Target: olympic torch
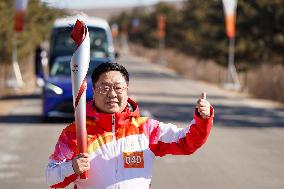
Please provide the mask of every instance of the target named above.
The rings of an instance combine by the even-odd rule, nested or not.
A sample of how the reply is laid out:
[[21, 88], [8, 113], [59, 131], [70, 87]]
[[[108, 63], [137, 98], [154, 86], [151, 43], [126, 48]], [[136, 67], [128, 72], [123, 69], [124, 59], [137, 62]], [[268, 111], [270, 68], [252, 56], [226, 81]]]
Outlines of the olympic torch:
[[[88, 29], [85, 24], [81, 21], [77, 20], [73, 29], [71, 33], [71, 37], [75, 42], [77, 46], [73, 54], [70, 65], [71, 69], [72, 87], [73, 101], [75, 121], [76, 125], [76, 129], [77, 145], [80, 153], [87, 153], [87, 142], [86, 119], [86, 87], [87, 89], [86, 77], [89, 65], [90, 59], [90, 41]], [[80, 179], [87, 179], [89, 173], [85, 172], [80, 175]]]

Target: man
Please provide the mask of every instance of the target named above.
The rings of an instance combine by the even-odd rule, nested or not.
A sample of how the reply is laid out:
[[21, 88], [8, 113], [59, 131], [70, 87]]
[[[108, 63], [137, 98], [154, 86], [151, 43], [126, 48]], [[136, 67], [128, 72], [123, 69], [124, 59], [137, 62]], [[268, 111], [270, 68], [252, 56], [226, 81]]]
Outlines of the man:
[[[93, 89], [94, 94], [93, 101], [87, 102], [87, 114], [88, 154], [79, 154], [76, 143], [75, 123], [72, 123], [63, 130], [57, 143], [54, 152], [50, 157], [49, 163], [46, 169], [46, 175], [47, 181], [52, 188], [64, 188], [73, 181], [77, 189], [106, 189], [104, 188], [112, 189], [116, 188], [127, 189], [131, 189], [135, 188], [144, 189], [149, 188], [151, 180], [153, 163], [155, 156], [163, 156], [167, 154], [180, 155], [189, 155], [196, 151], [206, 140], [208, 136], [212, 125], [213, 117], [213, 109], [205, 98], [198, 100], [194, 117], [188, 127], [184, 128], [178, 128], [174, 125], [164, 123], [144, 117], [139, 117], [139, 109], [136, 103], [128, 97], [128, 92], [129, 76], [127, 70], [121, 65], [114, 63], [103, 63], [95, 69], [92, 75]], [[79, 175], [88, 169], [89, 177], [86, 181], [79, 179]]]

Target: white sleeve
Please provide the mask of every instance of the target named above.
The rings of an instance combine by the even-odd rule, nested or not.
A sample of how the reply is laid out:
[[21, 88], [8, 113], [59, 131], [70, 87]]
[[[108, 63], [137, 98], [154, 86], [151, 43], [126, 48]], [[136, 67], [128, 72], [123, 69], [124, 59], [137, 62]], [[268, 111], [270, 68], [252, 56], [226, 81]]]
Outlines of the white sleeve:
[[67, 161], [65, 160], [61, 162], [58, 162], [54, 160], [50, 159], [49, 158], [48, 166], [47, 164], [45, 172], [46, 177], [46, 181], [49, 185], [50, 186], [64, 182], [65, 178], [70, 176], [75, 173], [74, 172], [72, 165], [72, 161], [71, 160]]

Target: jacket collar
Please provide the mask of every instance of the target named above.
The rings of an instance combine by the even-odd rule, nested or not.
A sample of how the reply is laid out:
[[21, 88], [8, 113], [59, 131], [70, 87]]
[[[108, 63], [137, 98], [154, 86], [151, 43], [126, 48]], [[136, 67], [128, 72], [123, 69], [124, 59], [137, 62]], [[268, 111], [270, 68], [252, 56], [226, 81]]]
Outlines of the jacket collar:
[[95, 121], [96, 121], [97, 125], [107, 131], [112, 131], [112, 119], [113, 114], [115, 118], [115, 123], [116, 129], [122, 126], [128, 125], [131, 121], [132, 118], [136, 118], [139, 117], [139, 109], [137, 104], [132, 99], [128, 98], [128, 104], [124, 111], [120, 113], [116, 113], [112, 114], [101, 113], [97, 111], [94, 105], [94, 101], [93, 100], [88, 102], [87, 105], [87, 111], [86, 109], [87, 118], [89, 118]]

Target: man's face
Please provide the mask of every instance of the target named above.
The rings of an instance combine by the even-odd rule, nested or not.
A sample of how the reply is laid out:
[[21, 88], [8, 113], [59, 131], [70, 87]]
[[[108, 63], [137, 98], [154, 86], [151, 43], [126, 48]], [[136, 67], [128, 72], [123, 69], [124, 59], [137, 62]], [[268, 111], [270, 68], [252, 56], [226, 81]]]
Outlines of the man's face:
[[128, 94], [127, 96], [128, 88], [127, 84], [122, 74], [118, 71], [109, 71], [100, 75], [99, 80], [95, 83], [95, 87], [93, 88], [95, 105], [99, 112], [106, 113], [118, 113], [122, 112], [125, 108], [127, 104]]

